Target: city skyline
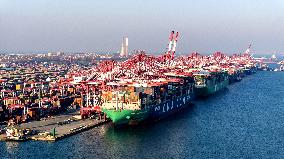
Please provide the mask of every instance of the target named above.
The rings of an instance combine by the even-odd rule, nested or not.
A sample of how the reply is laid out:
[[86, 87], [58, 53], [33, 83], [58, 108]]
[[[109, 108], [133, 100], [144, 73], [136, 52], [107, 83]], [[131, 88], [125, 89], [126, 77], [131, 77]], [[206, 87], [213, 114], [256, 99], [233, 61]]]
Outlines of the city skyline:
[[229, 54], [240, 53], [246, 50], [249, 44], [252, 44], [252, 52], [256, 54], [284, 54], [284, 14], [281, 13], [284, 9], [284, 2], [280, 0], [272, 1], [261, 1], [253, 0], [248, 2], [244, 0], [236, 1], [220, 1], [208, 0], [200, 2], [192, 0], [186, 1], [181, 0], [176, 2], [168, 1], [137, 1], [123, 0], [115, 2], [109, 1], [91, 1], [87, 0], [78, 2], [63, 1], [57, 2], [53, 2], [42, 0], [14, 1], [2, 0], [0, 4], [0, 52], [29, 52], [52, 51], [75, 52], [118, 52], [121, 47], [121, 39], [126, 35], [129, 39], [129, 52], [136, 49], [144, 50], [148, 53], [160, 54], [166, 51], [168, 40], [168, 34], [173, 30], [177, 31], [181, 34], [177, 46], [177, 54], [187, 54], [196, 51], [205, 54], [209, 54], [216, 51], [220, 51]]

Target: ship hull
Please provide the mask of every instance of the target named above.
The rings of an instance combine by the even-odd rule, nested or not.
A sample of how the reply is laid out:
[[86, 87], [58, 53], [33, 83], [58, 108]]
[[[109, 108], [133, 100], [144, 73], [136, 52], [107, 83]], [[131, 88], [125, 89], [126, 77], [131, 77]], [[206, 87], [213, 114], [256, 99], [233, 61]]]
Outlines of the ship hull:
[[229, 85], [229, 80], [224, 80], [224, 81], [217, 83], [214, 85], [207, 85], [203, 87], [195, 87], [195, 92], [197, 97], [205, 97], [215, 93], [219, 91], [224, 89], [225, 88]]
[[116, 127], [117, 126], [132, 125], [136, 125], [140, 123], [149, 117], [149, 111], [147, 110], [115, 110], [103, 109], [103, 112], [107, 114], [107, 117], [109, 117]]
[[184, 95], [164, 102], [160, 104], [150, 106], [146, 106], [146, 108], [142, 110], [113, 110], [103, 109], [103, 110], [112, 121], [115, 126], [118, 127], [130, 125], [137, 125], [143, 123], [147, 123], [160, 120], [183, 109], [187, 107], [188, 107], [192, 100], [193, 96], [192, 94], [190, 95]]
[[252, 70], [250, 69], [244, 69], [245, 76], [246, 75], [251, 75], [252, 74]]
[[236, 82], [240, 82], [242, 79], [240, 73], [237, 73], [229, 75], [229, 84]]

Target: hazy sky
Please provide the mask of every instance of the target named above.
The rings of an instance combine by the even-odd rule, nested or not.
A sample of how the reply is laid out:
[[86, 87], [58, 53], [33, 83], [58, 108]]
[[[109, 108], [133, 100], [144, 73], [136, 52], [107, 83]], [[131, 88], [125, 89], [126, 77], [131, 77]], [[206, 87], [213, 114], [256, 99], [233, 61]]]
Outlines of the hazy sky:
[[123, 36], [129, 36], [129, 50], [138, 49], [143, 49], [150, 53], [160, 53], [165, 51], [168, 41], [168, 36], [171, 30], [175, 30], [180, 32], [180, 37], [177, 48], [177, 52], [187, 54], [194, 51], [206, 54], [216, 51], [221, 51], [227, 53], [238, 53], [246, 49], [249, 44], [252, 43], [252, 51], [257, 54], [270, 53], [280, 53], [284, 54], [284, 0], [72, 0], [0, 0], [0, 52], [27, 51], [64, 51], [68, 52], [87, 51], [106, 51], [115, 52], [119, 50]]

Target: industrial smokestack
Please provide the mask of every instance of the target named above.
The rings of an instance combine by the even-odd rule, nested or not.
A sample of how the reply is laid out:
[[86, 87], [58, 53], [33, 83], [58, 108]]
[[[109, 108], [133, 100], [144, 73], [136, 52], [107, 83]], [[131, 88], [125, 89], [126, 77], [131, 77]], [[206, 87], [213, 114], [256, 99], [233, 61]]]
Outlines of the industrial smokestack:
[[123, 39], [121, 49], [120, 56], [123, 57], [127, 57], [128, 55], [128, 38], [127, 37], [123, 37]]
[[124, 39], [125, 45], [124, 52], [125, 50], [125, 55], [127, 58], [128, 54], [128, 38], [126, 37]]

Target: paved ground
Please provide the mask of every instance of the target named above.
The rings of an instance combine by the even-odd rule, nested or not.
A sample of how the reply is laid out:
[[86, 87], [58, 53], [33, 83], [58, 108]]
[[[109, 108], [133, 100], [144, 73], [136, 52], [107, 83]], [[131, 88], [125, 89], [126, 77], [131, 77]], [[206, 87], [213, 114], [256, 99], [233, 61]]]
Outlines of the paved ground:
[[73, 119], [74, 121], [69, 123], [72, 125], [79, 122], [80, 123], [84, 120], [75, 120], [76, 119], [72, 117], [76, 114], [72, 113], [73, 114], [68, 114], [55, 116], [50, 118], [46, 120], [37, 121], [33, 121], [26, 123], [21, 124], [20, 127], [21, 128], [29, 128], [33, 130], [41, 131], [49, 131], [53, 128], [56, 127], [60, 127], [68, 125], [70, 124], [62, 125], [60, 125], [57, 123], [65, 121], [69, 119]]
[[[94, 127], [99, 124], [104, 122], [104, 120], [88, 119], [79, 119], [74, 117], [76, 116], [80, 116], [80, 112], [78, 111], [72, 111], [74, 112], [69, 112], [64, 114], [51, 117], [47, 119], [43, 119], [39, 121], [33, 121], [26, 123], [20, 124], [18, 128], [23, 129], [29, 128], [34, 131], [38, 133], [47, 132], [51, 132], [54, 127], [56, 131], [56, 137], [61, 137], [75, 132], [76, 131], [81, 131], [80, 128], [84, 129], [88, 129], [85, 127]], [[34, 137], [38, 138], [42, 136], [36, 135], [32, 137]]]

